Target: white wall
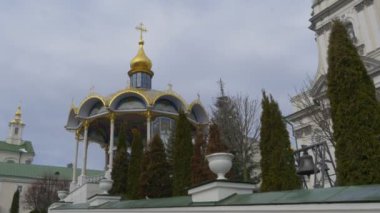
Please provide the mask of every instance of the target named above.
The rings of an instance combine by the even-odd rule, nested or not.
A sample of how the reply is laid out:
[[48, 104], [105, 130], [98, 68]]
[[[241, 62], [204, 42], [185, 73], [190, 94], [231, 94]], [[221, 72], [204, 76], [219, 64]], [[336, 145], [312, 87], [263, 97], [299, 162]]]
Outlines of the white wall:
[[24, 195], [31, 183], [31, 180], [21, 179], [16, 179], [0, 178], [0, 213], [8, 213], [13, 199], [14, 192], [17, 190], [18, 186], [22, 186], [22, 190], [20, 196], [20, 209], [19, 213], [26, 213], [32, 211], [24, 209], [25, 205], [23, 202], [23, 197]]
[[101, 213], [121, 213], [119, 212], [138, 213], [144, 212], [146, 213], [155, 212], [167, 213], [171, 212], [182, 213], [207, 212], [225, 213], [230, 212], [237, 212], [244, 213], [242, 212], [265, 213], [293, 212], [312, 213], [319, 213], [323, 212], [336, 213], [364, 212], [369, 213], [376, 213], [380, 212], [380, 203], [345, 203], [343, 204], [310, 204], [288, 205], [262, 205], [240, 206], [223, 206], [201, 207], [194, 207], [172, 208], [149, 208], [143, 209], [139, 208], [133, 209], [102, 209], [80, 210], [76, 209], [66, 210], [58, 210], [50, 209], [48, 213], [88, 213], [92, 212]]
[[7, 162], [9, 160], [13, 160], [16, 164], [17, 162], [18, 164], [20, 159], [20, 163], [24, 164], [28, 161], [32, 162], [34, 156], [32, 154], [24, 153], [21, 154], [21, 159], [19, 153], [9, 152], [0, 151], [0, 162]]

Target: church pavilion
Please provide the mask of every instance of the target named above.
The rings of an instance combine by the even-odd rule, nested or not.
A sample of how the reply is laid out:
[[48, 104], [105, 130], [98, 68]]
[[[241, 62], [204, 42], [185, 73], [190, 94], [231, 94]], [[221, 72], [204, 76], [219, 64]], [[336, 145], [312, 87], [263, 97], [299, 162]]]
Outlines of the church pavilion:
[[[130, 69], [128, 73], [130, 85], [126, 88], [107, 96], [102, 96], [94, 93], [90, 94], [80, 103], [78, 107], [72, 106], [70, 110], [67, 123], [65, 128], [71, 132], [75, 133], [76, 143], [75, 157], [73, 165], [73, 176], [72, 187], [80, 186], [89, 181], [86, 177], [87, 153], [89, 142], [97, 143], [104, 149], [106, 165], [105, 177], [109, 180], [112, 169], [113, 150], [115, 150], [116, 142], [120, 130], [119, 126], [124, 125], [126, 129], [127, 140], [130, 144], [132, 137], [131, 130], [135, 128], [139, 130], [144, 140], [145, 146], [155, 134], [159, 134], [164, 143], [168, 141], [180, 111], [186, 113], [187, 117], [194, 127], [198, 125], [204, 126], [208, 124], [208, 117], [205, 109], [202, 105], [199, 98], [187, 104], [185, 100], [172, 89], [170, 84], [168, 89], [163, 91], [152, 89], [152, 79], [154, 75], [151, 61], [144, 52], [144, 42], [142, 33], [147, 31], [142, 23], [136, 29], [140, 31], [140, 35], [139, 46], [137, 54], [130, 62]], [[81, 173], [78, 178], [75, 172], [78, 165], [78, 150], [81, 141], [83, 145], [83, 158]]]

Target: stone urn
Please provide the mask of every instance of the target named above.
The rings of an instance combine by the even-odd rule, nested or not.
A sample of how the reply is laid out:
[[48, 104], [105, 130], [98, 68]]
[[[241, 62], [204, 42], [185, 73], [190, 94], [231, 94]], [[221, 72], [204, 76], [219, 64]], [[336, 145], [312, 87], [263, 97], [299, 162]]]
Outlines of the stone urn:
[[99, 182], [99, 187], [102, 192], [103, 190], [103, 194], [108, 194], [108, 191], [112, 188], [113, 182], [113, 180], [107, 179], [103, 178], [105, 179], [101, 179]]
[[211, 171], [217, 175], [217, 180], [226, 180], [225, 174], [231, 169], [232, 165], [232, 161], [234, 157], [234, 155], [230, 153], [218, 152], [219, 153], [214, 153], [207, 155], [206, 156], [207, 161], [209, 162], [208, 164]]
[[67, 196], [68, 195], [68, 191], [63, 190], [59, 190], [58, 192], [57, 190], [58, 198], [61, 200], [59, 201], [64, 201], [64, 200]]

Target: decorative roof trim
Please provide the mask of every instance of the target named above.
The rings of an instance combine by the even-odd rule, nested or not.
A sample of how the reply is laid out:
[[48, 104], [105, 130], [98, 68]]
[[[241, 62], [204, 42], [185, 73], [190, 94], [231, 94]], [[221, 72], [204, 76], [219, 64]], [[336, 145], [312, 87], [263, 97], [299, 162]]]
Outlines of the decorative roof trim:
[[137, 90], [130, 89], [127, 89], [120, 91], [115, 94], [110, 98], [109, 102], [109, 106], [112, 106], [115, 100], [120, 97], [124, 95], [129, 93], [132, 94], [136, 95], [142, 99], [146, 105], [147, 107], [151, 105], [149, 97], [146, 97], [145, 94]]

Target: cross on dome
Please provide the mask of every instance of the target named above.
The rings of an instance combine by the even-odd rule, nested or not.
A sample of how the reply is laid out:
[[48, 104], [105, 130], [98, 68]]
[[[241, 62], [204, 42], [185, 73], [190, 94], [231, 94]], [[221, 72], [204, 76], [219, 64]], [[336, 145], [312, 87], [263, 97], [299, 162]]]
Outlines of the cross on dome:
[[135, 29], [139, 31], [140, 31], [140, 42], [143, 42], [143, 32], [147, 32], [147, 29], [142, 22], [137, 26], [136, 27]]

